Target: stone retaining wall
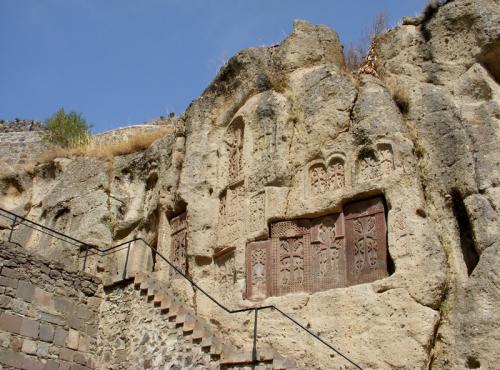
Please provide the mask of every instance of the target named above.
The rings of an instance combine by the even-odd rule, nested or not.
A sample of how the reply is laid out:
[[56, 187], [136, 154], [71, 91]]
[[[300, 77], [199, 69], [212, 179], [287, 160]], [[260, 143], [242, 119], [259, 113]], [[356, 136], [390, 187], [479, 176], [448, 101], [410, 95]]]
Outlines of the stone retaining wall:
[[125, 127], [119, 128], [101, 133], [97, 134], [93, 136], [93, 144], [104, 144], [129, 140], [136, 135], [146, 133], [152, 133], [162, 129], [165, 125], [145, 125], [136, 125]]
[[41, 121], [26, 119], [28, 120], [18, 119], [13, 120], [0, 120], [0, 133], [20, 132], [35, 131], [39, 131], [43, 130], [43, 124]]
[[23, 131], [17, 132], [0, 133], [0, 160], [1, 160], [10, 165], [21, 165], [35, 161], [47, 149], [46, 145], [42, 142], [43, 131]]
[[66, 270], [63, 266], [31, 254], [16, 244], [0, 241], [0, 368], [31, 369], [72, 369], [79, 370], [95, 368], [94, 355], [96, 351], [97, 325], [98, 312], [101, 302], [98, 292], [100, 281], [95, 277], [80, 272]]

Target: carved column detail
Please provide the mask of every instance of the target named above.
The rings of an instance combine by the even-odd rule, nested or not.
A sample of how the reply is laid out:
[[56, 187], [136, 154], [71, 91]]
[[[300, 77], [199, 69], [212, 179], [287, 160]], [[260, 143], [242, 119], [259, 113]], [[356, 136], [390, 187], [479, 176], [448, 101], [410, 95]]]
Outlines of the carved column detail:
[[[186, 211], [180, 215], [171, 219], [170, 221], [171, 233], [171, 245], [170, 258], [172, 263], [184, 273], [188, 273], [187, 246], [187, 216]], [[181, 276], [177, 272], [170, 268], [170, 273], [171, 277], [176, 278]]]
[[352, 285], [376, 280], [387, 276], [387, 251], [386, 234], [387, 230], [384, 211], [384, 206], [382, 198], [378, 197], [367, 200], [351, 203], [344, 208], [346, 231], [347, 255], [347, 281], [348, 285]]

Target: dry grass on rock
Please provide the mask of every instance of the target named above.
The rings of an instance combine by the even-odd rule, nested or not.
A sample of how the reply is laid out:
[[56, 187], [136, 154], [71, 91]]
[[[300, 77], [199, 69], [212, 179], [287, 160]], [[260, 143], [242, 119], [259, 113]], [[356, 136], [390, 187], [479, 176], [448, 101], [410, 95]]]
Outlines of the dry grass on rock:
[[165, 127], [152, 132], [145, 132], [131, 136], [119, 141], [106, 142], [102, 143], [91, 142], [87, 145], [76, 146], [71, 148], [52, 147], [42, 154], [39, 160], [41, 162], [47, 162], [56, 158], [76, 156], [95, 157], [111, 157], [128, 154], [147, 149], [155, 140], [172, 132], [174, 130], [170, 127]]

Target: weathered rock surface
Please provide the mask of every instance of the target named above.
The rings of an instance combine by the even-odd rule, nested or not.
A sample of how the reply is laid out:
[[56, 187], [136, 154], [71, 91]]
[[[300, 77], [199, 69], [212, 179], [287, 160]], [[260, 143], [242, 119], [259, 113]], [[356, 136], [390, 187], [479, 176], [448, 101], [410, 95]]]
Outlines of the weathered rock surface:
[[[499, 74], [500, 7], [497, 0], [457, 0], [427, 7], [421, 17], [409, 19], [379, 38], [374, 46], [378, 78], [366, 74], [354, 78], [344, 70], [341, 44], [335, 31], [297, 20], [293, 33], [278, 46], [243, 50], [231, 58], [204, 93], [192, 103], [178, 122], [175, 133], [160, 139], [144, 152], [108, 159], [62, 159], [36, 167], [33, 174], [11, 172], [2, 177], [0, 205], [90, 243], [105, 248], [140, 236], [190, 274], [193, 279], [232, 309], [270, 303], [283, 309], [365, 368], [390, 369], [420, 369], [495, 368], [500, 361], [500, 315], [499, 236], [500, 183]], [[303, 251], [324, 241], [310, 230], [290, 260], [282, 259], [279, 244], [269, 245], [275, 256], [255, 267], [246, 249], [248, 242], [268, 240], [274, 222], [299, 219], [315, 220], [321, 216], [347, 217], [346, 204], [376, 196], [383, 197], [388, 255], [386, 277], [363, 284], [307, 290], [269, 298], [266, 290], [258, 302], [247, 299], [246, 286], [249, 273], [258, 281], [269, 279], [268, 271], [273, 271], [272, 284], [280, 284], [291, 270], [312, 274], [322, 266], [321, 253], [318, 266]], [[135, 242], [127, 260], [126, 249], [102, 259], [93, 258], [88, 268], [109, 282], [118, 281], [140, 270], [151, 270], [238, 348], [251, 348], [252, 316], [227, 315], [172, 273], [161, 258]], [[260, 315], [258, 344], [268, 344], [308, 368], [350, 368], [348, 363], [274, 313]], [[34, 233], [18, 230], [13, 235], [29, 249], [36, 245]], [[75, 256], [76, 250], [47, 248], [47, 256]], [[368, 236], [371, 226], [360, 221], [358, 230]], [[347, 270], [356, 269], [356, 264], [342, 267]], [[300, 289], [305, 281], [295, 280]]]

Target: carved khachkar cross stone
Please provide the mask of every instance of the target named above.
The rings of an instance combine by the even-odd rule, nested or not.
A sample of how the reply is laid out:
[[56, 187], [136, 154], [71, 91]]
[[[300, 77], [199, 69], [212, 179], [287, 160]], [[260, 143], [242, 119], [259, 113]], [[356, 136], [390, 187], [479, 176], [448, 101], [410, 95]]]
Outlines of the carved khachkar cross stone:
[[270, 252], [271, 244], [271, 240], [264, 241], [252, 242], [247, 245], [246, 268], [247, 274], [249, 271], [251, 275], [247, 275], [247, 286], [246, 288], [248, 297], [256, 300], [263, 299], [271, 294], [271, 257]]
[[277, 296], [295, 292], [314, 292], [373, 281], [387, 276], [387, 260], [386, 227], [383, 198], [379, 197], [352, 203], [345, 206], [343, 212], [318, 218], [278, 222], [271, 224], [271, 240], [248, 243], [247, 248], [247, 298], [256, 300], [271, 296]]
[[385, 219], [385, 212], [382, 198], [379, 197], [349, 204], [344, 209], [346, 232], [346, 242], [349, 247], [347, 250], [347, 264], [349, 267], [347, 271], [348, 283], [350, 285], [373, 281], [387, 276], [387, 246], [386, 237], [387, 229]]
[[[171, 219], [170, 223], [171, 229], [171, 249], [170, 254], [171, 262], [179, 269], [184, 273], [188, 273], [187, 250], [187, 216], [186, 211], [180, 215]], [[170, 273], [171, 277], [175, 278], [181, 276], [175, 270], [171, 268]]]
[[232, 132], [229, 144], [229, 178], [234, 181], [240, 177], [242, 166], [243, 149], [244, 139], [244, 128], [243, 124], [236, 124]]

